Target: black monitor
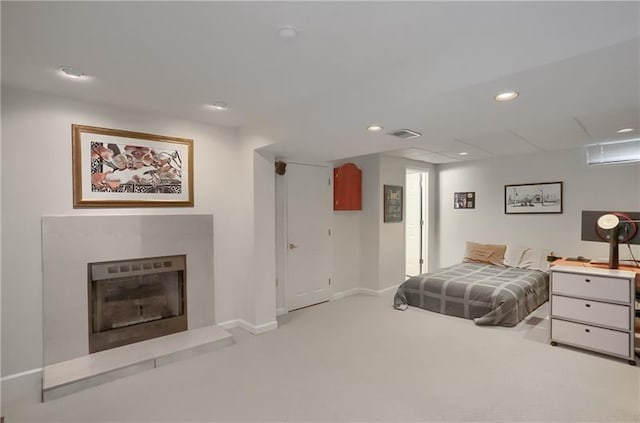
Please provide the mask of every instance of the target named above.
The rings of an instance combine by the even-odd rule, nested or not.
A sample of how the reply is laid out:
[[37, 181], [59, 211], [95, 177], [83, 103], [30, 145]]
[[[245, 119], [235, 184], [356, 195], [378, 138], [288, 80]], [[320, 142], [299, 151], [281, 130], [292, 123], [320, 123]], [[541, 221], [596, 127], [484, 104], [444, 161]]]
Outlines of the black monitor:
[[[610, 244], [609, 268], [618, 268], [618, 243], [640, 245], [640, 232], [638, 229], [640, 222], [640, 212], [614, 211], [582, 211], [581, 239], [584, 241], [593, 241], [606, 242]], [[620, 222], [615, 230], [604, 230], [598, 226], [598, 219], [602, 216], [608, 214], [613, 214], [617, 216]]]

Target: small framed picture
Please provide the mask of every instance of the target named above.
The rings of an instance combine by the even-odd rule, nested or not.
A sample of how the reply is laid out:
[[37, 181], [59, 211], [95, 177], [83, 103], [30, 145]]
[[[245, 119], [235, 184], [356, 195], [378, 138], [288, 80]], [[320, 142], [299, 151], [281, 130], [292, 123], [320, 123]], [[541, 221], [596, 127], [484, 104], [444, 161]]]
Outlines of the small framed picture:
[[403, 214], [403, 187], [401, 186], [384, 185], [384, 222], [388, 223], [391, 222], [402, 222]]
[[475, 192], [454, 192], [454, 209], [475, 209]]

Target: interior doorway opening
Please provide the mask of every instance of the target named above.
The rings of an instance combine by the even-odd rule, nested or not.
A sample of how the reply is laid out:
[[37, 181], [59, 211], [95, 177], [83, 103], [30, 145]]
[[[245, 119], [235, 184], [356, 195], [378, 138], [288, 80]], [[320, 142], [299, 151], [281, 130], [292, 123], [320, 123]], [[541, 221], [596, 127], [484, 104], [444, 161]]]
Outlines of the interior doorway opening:
[[406, 263], [405, 269], [406, 276], [413, 276], [428, 272], [428, 173], [422, 170], [407, 169], [406, 174], [406, 192], [405, 257]]

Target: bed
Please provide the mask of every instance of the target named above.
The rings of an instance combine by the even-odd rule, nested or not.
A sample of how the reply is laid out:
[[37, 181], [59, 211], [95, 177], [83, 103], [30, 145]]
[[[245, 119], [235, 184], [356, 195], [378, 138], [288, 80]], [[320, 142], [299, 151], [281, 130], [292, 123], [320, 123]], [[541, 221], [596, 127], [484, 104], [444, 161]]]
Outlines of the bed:
[[433, 272], [411, 277], [400, 285], [394, 297], [394, 307], [399, 310], [406, 310], [410, 305], [427, 310], [464, 318], [471, 319], [478, 325], [495, 325], [511, 327], [516, 325], [535, 309], [548, 300], [548, 273], [541, 270], [510, 267], [484, 263], [472, 263], [464, 262]]

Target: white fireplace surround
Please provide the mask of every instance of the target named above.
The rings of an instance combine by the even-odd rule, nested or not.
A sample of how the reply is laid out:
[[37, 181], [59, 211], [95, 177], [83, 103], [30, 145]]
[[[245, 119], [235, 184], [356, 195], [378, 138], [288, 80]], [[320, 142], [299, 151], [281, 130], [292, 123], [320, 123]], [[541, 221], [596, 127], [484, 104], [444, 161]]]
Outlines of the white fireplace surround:
[[88, 355], [88, 329], [87, 264], [91, 262], [186, 254], [187, 258], [187, 293], [188, 329], [194, 329], [214, 325], [213, 215], [127, 215], [123, 216], [46, 216], [42, 218], [42, 260], [43, 268], [44, 366]]

